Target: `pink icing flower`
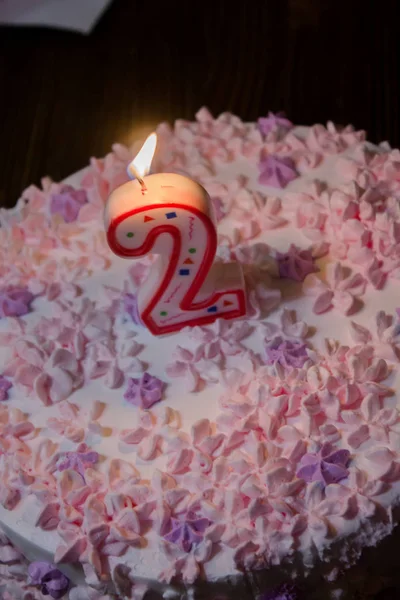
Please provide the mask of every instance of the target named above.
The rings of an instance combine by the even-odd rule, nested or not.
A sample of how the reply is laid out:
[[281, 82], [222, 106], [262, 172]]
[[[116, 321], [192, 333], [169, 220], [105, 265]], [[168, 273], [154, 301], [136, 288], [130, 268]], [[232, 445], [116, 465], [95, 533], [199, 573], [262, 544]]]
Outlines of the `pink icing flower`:
[[103, 428], [98, 421], [103, 412], [105, 407], [104, 403], [95, 400], [88, 409], [79, 408], [75, 404], [68, 402], [63, 402], [58, 405], [59, 413], [59, 418], [53, 416], [47, 420], [47, 427], [51, 430], [73, 442], [78, 443], [83, 441], [86, 435], [92, 433], [103, 434]]
[[[11, 409], [4, 405], [0, 405], [0, 434], [3, 440], [10, 436], [14, 437], [17, 439], [24, 438], [34, 432], [34, 427], [27, 417], [21, 410], [15, 408]], [[26, 452], [28, 452], [29, 448], [26, 448]]]
[[238, 244], [231, 248], [221, 245], [219, 248], [219, 252], [224, 262], [238, 261], [239, 262], [246, 266], [245, 271], [250, 271], [252, 274], [254, 269], [257, 269], [257, 273], [261, 277], [268, 273], [272, 274], [276, 274], [275, 262], [272, 257], [272, 253], [268, 245], [262, 242], [258, 242], [251, 245], [245, 244]]
[[8, 328], [6, 332], [0, 332], [0, 346], [6, 346], [13, 345], [19, 338], [24, 336], [27, 330], [26, 323], [23, 319], [18, 318], [14, 317], [8, 317]]
[[318, 481], [313, 481], [307, 485], [304, 501], [305, 512], [298, 518], [297, 525], [297, 529], [301, 531], [307, 529], [310, 536], [315, 544], [319, 545], [324, 542], [329, 531], [330, 525], [330, 517], [339, 516], [343, 516], [346, 514], [347, 502], [342, 496], [335, 495], [330, 493], [332, 487], [341, 488], [343, 485], [335, 484], [330, 484], [326, 486]]
[[[11, 447], [7, 449], [7, 445], [0, 439], [0, 455], [5, 454], [7, 457], [7, 462], [11, 463], [2, 468], [2, 475], [0, 483], [0, 503], [5, 509], [12, 510], [17, 506], [21, 499], [21, 491], [22, 486], [15, 475], [14, 469], [12, 463], [12, 458], [15, 454], [18, 447]], [[6, 451], [3, 451], [3, 446]]]
[[34, 185], [31, 185], [23, 191], [22, 196], [19, 202], [24, 203], [25, 206], [29, 207], [30, 210], [37, 212], [43, 211], [46, 204], [46, 194], [48, 191], [50, 185], [51, 187], [51, 182], [48, 178], [43, 178], [41, 182], [43, 190], [39, 188]]
[[262, 159], [259, 166], [260, 171], [259, 180], [258, 178], [259, 183], [279, 188], [285, 188], [290, 182], [298, 177], [294, 162], [290, 157], [279, 157], [268, 155], [266, 158]]
[[[328, 338], [325, 342], [325, 351], [324, 355], [320, 356], [324, 367], [327, 367], [334, 376], [344, 376], [351, 381], [363, 382], [366, 381], [382, 381], [388, 374], [387, 366], [384, 360], [375, 361], [373, 349], [371, 346], [355, 346], [351, 348], [336, 341]], [[382, 392], [382, 396], [387, 395]]]
[[307, 325], [304, 321], [298, 321], [296, 313], [297, 312], [284, 308], [280, 316], [281, 325], [279, 326], [276, 324], [268, 321], [264, 321], [259, 328], [260, 333], [269, 341], [274, 339], [276, 336], [280, 336], [286, 339], [304, 339], [310, 331]]
[[317, 240], [325, 239], [330, 245], [331, 255], [339, 259], [346, 258], [362, 270], [367, 280], [377, 289], [382, 289], [388, 276], [398, 279], [400, 274], [399, 236], [397, 224], [399, 220], [399, 209], [389, 190], [379, 189], [373, 176], [363, 182], [359, 181], [331, 190], [327, 188], [321, 190], [321, 185], [315, 185], [312, 194], [308, 193], [290, 194], [288, 198], [298, 204], [294, 206], [296, 223], [310, 239]]
[[204, 354], [205, 348], [205, 344], [200, 343], [192, 350], [178, 346], [173, 354], [173, 361], [167, 364], [166, 368], [166, 372], [168, 376], [173, 378], [177, 377], [182, 378], [182, 384], [187, 391], [194, 391], [198, 388], [199, 384], [205, 381], [217, 381], [219, 376], [218, 361], [220, 357], [219, 349], [213, 343], [208, 350], [212, 352], [206, 358]]
[[[121, 459], [115, 458], [110, 461], [106, 475], [105, 481], [107, 488], [107, 494], [105, 498], [106, 507], [102, 504], [99, 505], [94, 499], [96, 509], [94, 513], [94, 522], [98, 521], [97, 514], [100, 509], [103, 515], [107, 507], [110, 514], [125, 507], [124, 502], [124, 495], [129, 495], [129, 489], [133, 495], [134, 486], [140, 482], [140, 474], [133, 464]], [[132, 506], [141, 502], [143, 499], [135, 503], [136, 494], [127, 505]], [[144, 487], [141, 489], [142, 493], [145, 489]]]
[[[245, 364], [243, 360], [241, 366], [243, 372], [236, 370], [227, 374], [226, 381], [229, 390], [220, 398], [224, 413], [217, 419], [221, 429], [238, 433], [242, 431], [257, 430], [261, 429], [263, 434], [267, 440], [273, 440], [284, 431], [280, 426], [284, 421], [285, 417], [298, 413], [302, 407], [302, 402], [310, 396], [310, 390], [308, 385], [303, 382], [305, 373], [301, 370], [295, 369], [286, 370], [277, 362], [273, 373], [266, 367], [260, 367], [255, 364]], [[287, 450], [299, 441], [298, 431], [285, 431], [285, 438], [288, 442]]]
[[68, 185], [63, 185], [59, 191], [51, 196], [50, 201], [50, 214], [60, 214], [66, 223], [70, 223], [77, 220], [79, 212], [83, 205], [87, 203], [87, 198], [86, 191], [82, 189], [78, 190]]
[[91, 487], [85, 483], [81, 475], [73, 470], [67, 470], [60, 475], [59, 480], [59, 500], [61, 505], [60, 516], [60, 521], [57, 527], [57, 532], [61, 538], [54, 554], [54, 563], [74, 563], [82, 560], [82, 555], [88, 547], [88, 539], [84, 525], [82, 528], [84, 505], [91, 491]]
[[354, 341], [359, 344], [366, 345], [368, 344], [373, 346], [375, 355], [376, 356], [392, 362], [398, 362], [399, 356], [400, 332], [396, 323], [394, 324], [392, 316], [387, 314], [383, 311], [377, 311], [374, 330], [368, 329], [352, 321], [350, 333]]
[[151, 264], [154, 262], [154, 258], [147, 256], [144, 260], [140, 261], [134, 261], [134, 264], [130, 267], [129, 272], [130, 277], [132, 281], [136, 288], [141, 285], [148, 276]]
[[[142, 522], [148, 521], [154, 508], [154, 503], [146, 501], [147, 495], [143, 488], [136, 491], [137, 486], [133, 483], [133, 488], [129, 496], [123, 493], [121, 488], [121, 494], [117, 491], [109, 492], [105, 498], [93, 496], [86, 502], [84, 509], [88, 543], [88, 553], [91, 564], [99, 575], [106, 572], [101, 570], [101, 556], [122, 556], [130, 546], [139, 546], [143, 541], [141, 537]], [[123, 482], [125, 484], [132, 484], [132, 480]], [[129, 473], [125, 473], [129, 478]]]
[[292, 243], [286, 253], [277, 252], [276, 257], [278, 264], [280, 277], [291, 279], [297, 281], [304, 281], [304, 280], [308, 274], [318, 271], [318, 269], [315, 265], [313, 256], [311, 250], [307, 249], [301, 249]]
[[[222, 146], [224, 150], [228, 150], [228, 154], [223, 153], [222, 157], [226, 156], [225, 161], [239, 158], [243, 156], [254, 160], [259, 154], [262, 147], [262, 137], [260, 131], [253, 129], [247, 132], [242, 131], [241, 135], [236, 129], [237, 135], [234, 135]], [[229, 132], [232, 133], [232, 127]]]
[[121, 291], [104, 286], [106, 305], [103, 309], [96, 309], [94, 303], [85, 298], [82, 299], [79, 312], [72, 311], [70, 306], [64, 303], [59, 305], [59, 322], [52, 321], [46, 322], [39, 332], [43, 336], [47, 330], [47, 337], [55, 338], [57, 342], [73, 352], [84, 368], [85, 374], [91, 379], [103, 378], [105, 385], [112, 389], [122, 386], [124, 379], [124, 374], [129, 372], [138, 373], [143, 372], [143, 365], [136, 355], [144, 348], [134, 340], [135, 332], [124, 329], [115, 334], [112, 330], [115, 319], [120, 313], [119, 309], [121, 297]]
[[167, 406], [155, 415], [152, 411], [141, 411], [139, 414], [139, 422], [137, 427], [133, 429], [125, 429], [121, 430], [119, 438], [123, 443], [136, 446], [139, 456], [144, 460], [151, 460], [155, 458], [160, 451], [164, 451], [169, 442], [177, 450], [180, 446], [180, 442], [178, 434], [179, 424], [179, 419], [177, 413]]
[[19, 317], [28, 313], [30, 309], [30, 305], [34, 298], [33, 294], [28, 289], [20, 287], [11, 287], [13, 286], [0, 289], [0, 318], [5, 317]]
[[334, 510], [336, 514], [348, 519], [355, 518], [359, 513], [363, 517], [373, 517], [376, 513], [376, 505], [375, 496], [379, 495], [385, 492], [388, 486], [385, 482], [378, 479], [369, 479], [366, 473], [355, 468], [351, 468], [349, 474], [347, 482], [339, 484], [330, 484], [324, 488], [325, 496], [325, 512]]
[[356, 449], [371, 438], [376, 441], [385, 444], [391, 443], [395, 448], [399, 446], [400, 442], [400, 435], [397, 431], [397, 427], [399, 422], [399, 417], [398, 413], [395, 409], [388, 407], [381, 408], [381, 404], [377, 393], [367, 393], [363, 399], [358, 411], [350, 410], [346, 410], [342, 411], [341, 415], [348, 433], [347, 440], [349, 446]]
[[344, 128], [340, 128], [329, 121], [326, 128], [322, 124], [317, 124], [311, 127], [307, 136], [307, 144], [311, 150], [321, 150], [326, 153], [333, 154], [341, 152], [350, 146], [354, 146], [365, 139], [365, 131], [360, 131], [356, 132], [351, 125]]
[[[247, 457], [247, 468], [243, 461], [240, 466], [241, 472], [240, 491], [252, 499], [253, 509], [247, 517], [252, 519], [256, 516], [264, 516], [272, 510], [284, 512], [289, 497], [296, 496], [304, 486], [304, 482], [294, 478], [294, 468], [295, 460], [286, 452], [270, 443], [268, 436], [259, 439], [254, 429], [245, 439], [242, 449]], [[268, 511], [266, 508], [264, 500], [268, 500]], [[285, 458], [283, 454], [288, 454], [289, 458]], [[262, 545], [262, 541], [258, 538], [258, 542]], [[302, 455], [303, 449], [297, 458]], [[259, 416], [262, 420], [262, 412]], [[286, 512], [290, 512], [289, 507]]]
[[[86, 371], [90, 379], [97, 379], [103, 376], [105, 385], [111, 389], [115, 389], [121, 387], [124, 382], [124, 373], [120, 366], [121, 359], [127, 358], [123, 348], [118, 352], [115, 344], [115, 340], [110, 336], [107, 342], [101, 342], [92, 344], [89, 349], [85, 358], [85, 363]], [[132, 370], [138, 373], [143, 371], [143, 366], [140, 360], [135, 358], [132, 364], [126, 367], [125, 371]], [[138, 343], [137, 347], [133, 347], [131, 351], [134, 354], [140, 352]]]
[[301, 229], [308, 238], [314, 241], [320, 241], [326, 238], [325, 230], [328, 213], [327, 200], [327, 195], [324, 189], [315, 182], [307, 192], [291, 193], [287, 196], [292, 206], [293, 213], [293, 220], [296, 226]]
[[128, 387], [123, 397], [131, 404], [148, 409], [155, 403], [161, 401], [164, 385], [164, 383], [158, 378], [146, 372], [142, 376], [140, 379], [129, 378], [128, 383]]
[[[363, 509], [365, 514], [374, 514], [375, 510], [375, 505], [371, 501], [377, 496], [384, 492], [386, 487], [385, 482], [378, 479], [374, 479], [372, 473], [368, 474], [363, 470], [352, 468], [349, 474], [348, 482], [346, 486], [356, 497], [358, 502]], [[346, 487], [342, 483], [341, 488]]]
[[328, 264], [326, 275], [327, 283], [312, 275], [308, 277], [304, 285], [305, 292], [317, 296], [312, 310], [317, 314], [321, 314], [328, 311], [334, 307], [338, 309], [345, 314], [353, 312], [356, 307], [356, 301], [365, 291], [366, 281], [360, 273], [346, 275], [346, 271], [341, 263]]
[[30, 390], [34, 390], [36, 394], [42, 401], [46, 405], [64, 400], [81, 381], [81, 376], [78, 362], [73, 354], [64, 348], [54, 348], [54, 343], [50, 341], [45, 343], [43, 339], [38, 338], [36, 344], [32, 341], [22, 338], [13, 346], [13, 355], [7, 364], [4, 374], [14, 376], [14, 382]]
[[0, 401], [2, 401], [7, 400], [8, 396], [8, 390], [12, 387], [12, 383], [5, 378], [4, 376], [0, 375]]
[[246, 321], [238, 322], [229, 322], [223, 319], [217, 319], [212, 325], [208, 326], [195, 327], [188, 332], [190, 337], [203, 344], [202, 348], [204, 357], [212, 359], [221, 354], [228, 355], [233, 355], [244, 351], [245, 347], [240, 342], [251, 334], [252, 329]]
[[21, 485], [32, 482], [29, 476], [25, 479], [26, 466], [29, 464], [31, 457], [31, 451], [28, 440], [35, 438], [35, 427], [19, 409], [11, 409], [7, 406], [2, 405], [0, 408], [0, 454], [7, 463], [6, 467], [2, 470], [2, 480], [0, 486], [0, 501], [3, 505], [12, 507], [18, 502], [21, 491]]
[[233, 206], [237, 204], [237, 199], [244, 189], [247, 194], [245, 187], [246, 179], [242, 176], [238, 176], [237, 178], [231, 180], [225, 184], [212, 180], [207, 182], [206, 188], [213, 202], [217, 220], [219, 221], [225, 216], [229, 215]]
[[[110, 387], [122, 385], [123, 375], [118, 369], [113, 350], [114, 338], [111, 333], [112, 321], [111, 309], [101, 310], [96, 310], [93, 303], [86, 298], [82, 298], [74, 301], [63, 298], [63, 302], [59, 301], [53, 304], [53, 318], [42, 317], [33, 328], [38, 345], [42, 344], [43, 339], [61, 346], [63, 351], [69, 351], [79, 362], [79, 367], [84, 366], [87, 374], [92, 378], [105, 376], [105, 383]], [[120, 298], [119, 290], [116, 298]]]
[[296, 158], [296, 166], [297, 170], [300, 174], [304, 174], [313, 169], [314, 169], [320, 165], [324, 157], [320, 152], [310, 151], [312, 152], [301, 152]]
[[260, 195], [251, 193], [246, 190], [240, 190], [235, 199], [230, 215], [237, 225], [236, 229], [243, 241], [251, 239], [260, 233], [260, 227], [256, 215], [263, 205], [262, 199]]
[[325, 485], [332, 483], [336, 483], [347, 477], [349, 472], [347, 468], [350, 459], [350, 455], [349, 451], [344, 449], [338, 450], [333, 449], [330, 444], [324, 444], [320, 450], [316, 453], [307, 453], [301, 459], [296, 474], [299, 478], [303, 479], [307, 482], [319, 481]]
[[260, 221], [261, 230], [264, 231], [278, 228], [286, 225], [287, 221], [286, 217], [282, 211], [282, 203], [280, 198], [274, 197], [266, 197], [264, 204], [260, 209], [258, 217]]
[[271, 312], [280, 304], [281, 298], [281, 290], [272, 288], [271, 278], [269, 274], [264, 271], [257, 272], [249, 271], [245, 273], [247, 297], [247, 303], [248, 307], [247, 312], [247, 317], [250, 319], [254, 319], [259, 320]]
[[103, 159], [92, 158], [90, 167], [85, 174], [80, 185], [87, 191], [88, 204], [83, 207], [79, 214], [79, 220], [85, 220], [95, 219], [101, 217], [103, 207], [109, 195], [115, 188], [129, 180], [126, 170], [126, 166], [132, 159], [131, 151], [120, 144], [114, 144], [111, 152]]

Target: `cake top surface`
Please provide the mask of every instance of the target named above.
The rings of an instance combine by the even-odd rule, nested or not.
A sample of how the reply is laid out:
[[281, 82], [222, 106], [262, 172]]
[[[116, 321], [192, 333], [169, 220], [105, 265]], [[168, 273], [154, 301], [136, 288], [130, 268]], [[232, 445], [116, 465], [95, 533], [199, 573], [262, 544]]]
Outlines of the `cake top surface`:
[[[227, 113], [215, 119], [202, 108], [193, 123], [177, 120], [173, 129], [163, 124], [158, 127], [159, 144], [154, 170], [185, 174], [202, 184], [210, 195], [218, 221], [218, 262], [241, 262], [246, 278], [248, 313], [244, 319], [188, 329], [156, 339], [138, 323], [135, 296], [152, 263], [152, 256], [132, 262], [112, 255], [106, 241], [102, 210], [111, 191], [128, 180], [126, 169], [135, 152], [116, 144], [111, 153], [60, 185], [44, 178], [41, 189], [30, 186], [12, 211], [0, 211], [0, 334], [2, 370], [0, 376], [0, 521], [10, 537], [23, 538], [31, 544], [31, 555], [46, 550], [57, 564], [82, 563], [86, 580], [98, 588], [111, 578], [116, 589], [156, 581], [192, 583], [202, 578], [215, 581], [259, 568], [286, 565], [289, 578], [325, 559], [338, 540], [343, 542], [342, 563], [348, 566], [366, 544], [374, 544], [393, 528], [392, 510], [399, 498], [400, 425], [397, 396], [400, 323], [398, 317], [400, 202], [400, 153], [384, 144], [376, 146], [366, 143], [363, 132], [333, 126], [294, 127], [285, 117], [270, 114], [253, 125]], [[65, 567], [76, 584], [84, 582], [78, 569]]]

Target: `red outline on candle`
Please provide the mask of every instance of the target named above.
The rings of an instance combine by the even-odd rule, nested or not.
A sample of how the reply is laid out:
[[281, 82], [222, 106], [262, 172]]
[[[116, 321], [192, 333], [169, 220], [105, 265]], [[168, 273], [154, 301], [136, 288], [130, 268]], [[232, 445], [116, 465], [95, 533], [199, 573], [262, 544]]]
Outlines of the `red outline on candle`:
[[[141, 320], [154, 335], [160, 335], [175, 332], [187, 326], [210, 324], [218, 318], [231, 319], [241, 317], [246, 314], [246, 305], [244, 289], [229, 290], [214, 293], [211, 298], [198, 303], [193, 303], [213, 263], [217, 246], [217, 235], [211, 219], [195, 207], [176, 203], [164, 203], [166, 204], [149, 205], [136, 208], [120, 215], [112, 220], [107, 231], [107, 240], [112, 251], [117, 255], [125, 258], [143, 256], [150, 251], [159, 235], [163, 233], [169, 233], [173, 239], [173, 248], [169, 265], [158, 289], [141, 315]], [[205, 254], [201, 264], [189, 288], [179, 306], [182, 311], [188, 312], [212, 306], [222, 297], [228, 294], [237, 295], [239, 308], [225, 313], [214, 313], [194, 318], [187, 321], [162, 327], [157, 325], [151, 315], [155, 307], [165, 292], [177, 267], [181, 248], [181, 236], [178, 228], [171, 224], [158, 225], [148, 233], [142, 245], [136, 249], [126, 249], [116, 240], [116, 228], [126, 219], [138, 213], [165, 208], [173, 208], [185, 210], [191, 212], [201, 220], [206, 228], [209, 238]]]

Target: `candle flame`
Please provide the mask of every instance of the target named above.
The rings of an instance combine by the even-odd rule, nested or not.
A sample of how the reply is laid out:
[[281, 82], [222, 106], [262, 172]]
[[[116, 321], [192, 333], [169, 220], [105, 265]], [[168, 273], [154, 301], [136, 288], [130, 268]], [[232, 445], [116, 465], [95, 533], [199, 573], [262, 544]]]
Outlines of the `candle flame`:
[[155, 152], [157, 141], [157, 137], [156, 133], [152, 133], [146, 140], [138, 153], [129, 165], [129, 169], [135, 177], [139, 176], [141, 178], [148, 174], [150, 170], [152, 160]]

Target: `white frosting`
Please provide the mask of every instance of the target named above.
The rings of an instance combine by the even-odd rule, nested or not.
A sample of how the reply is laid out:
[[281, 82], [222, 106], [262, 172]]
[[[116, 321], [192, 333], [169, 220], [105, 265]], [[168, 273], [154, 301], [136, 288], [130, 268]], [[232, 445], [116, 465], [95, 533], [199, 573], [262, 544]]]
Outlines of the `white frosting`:
[[[339, 566], [352, 564], [365, 545], [375, 545], [392, 530], [392, 522], [373, 522], [360, 514], [348, 520], [333, 514], [331, 522], [336, 524], [338, 535], [333, 544], [307, 529], [299, 538], [298, 548], [290, 560], [282, 565], [272, 563], [268, 572], [243, 576], [235, 565], [235, 549], [227, 546], [203, 564], [207, 584], [186, 585], [187, 598], [196, 593], [228, 594], [233, 593], [245, 598], [282, 580], [282, 572], [287, 580], [306, 571], [312, 580], [316, 550], [325, 564], [316, 568], [326, 575], [334, 565], [328, 563], [337, 551], [340, 555]], [[162, 401], [151, 408], [155, 418], [160, 420], [167, 407], [179, 413], [182, 433], [189, 435], [194, 424], [205, 417], [214, 423], [221, 413], [219, 400], [224, 391], [222, 383], [213, 381], [212, 364], [201, 372], [202, 384], [193, 392], [184, 391], [188, 378], [167, 377], [172, 352], [180, 346], [188, 347], [188, 335], [186, 331], [157, 339], [122, 314], [116, 320], [114, 334], [121, 341], [127, 332], [132, 332], [137, 348], [144, 348], [123, 359], [121, 350], [117, 368], [123, 372], [130, 362], [134, 364], [129, 376], [139, 375], [144, 366], [153, 375], [168, 383]], [[126, 386], [114, 389], [105, 386], [103, 378], [88, 380], [82, 388], [77, 387], [68, 399], [80, 407], [78, 426], [83, 428], [86, 443], [106, 459], [98, 467], [105, 471], [111, 459], [124, 459], [137, 466], [143, 478], [151, 480], [157, 469], [164, 470], [170, 458], [166, 454], [150, 461], [142, 460], [138, 454], [146, 449], [121, 442], [118, 435], [121, 430], [137, 428], [140, 424], [140, 411], [126, 402], [122, 396]], [[282, 216], [292, 212], [291, 193], [307, 192], [313, 180], [324, 180], [331, 187], [340, 187], [348, 181], [337, 166], [343, 158], [355, 155], [358, 148], [323, 158], [320, 166], [294, 179], [282, 191], [257, 183], [258, 171], [255, 161], [242, 158], [226, 164], [214, 164], [216, 172], [210, 178], [204, 177], [202, 183], [208, 191], [207, 183], [229, 183], [237, 180], [238, 174], [247, 177], [245, 189], [282, 199]], [[301, 284], [287, 280], [271, 279], [271, 286], [282, 293], [281, 305], [268, 315], [268, 323], [281, 327], [282, 308], [296, 311], [297, 318], [316, 330], [312, 338], [313, 349], [323, 351], [325, 338], [336, 340], [342, 344], [352, 344], [348, 317], [335, 310], [325, 315], [316, 315], [312, 309], [315, 299], [303, 293]], [[52, 560], [60, 541], [59, 533], [34, 526], [43, 507], [32, 497], [27, 497], [11, 511], [0, 505], [0, 523], [7, 536], [29, 560]], [[121, 556], [109, 556], [111, 574], [126, 565], [137, 584], [145, 583], [168, 598], [184, 598], [181, 584], [164, 584], [157, 581], [159, 573], [168, 569], [171, 561], [160, 547], [159, 536], [150, 531], [145, 548], [132, 546]], [[41, 435], [29, 444], [34, 448], [44, 436], [59, 444], [62, 451], [69, 451], [77, 445], [63, 434], [47, 427], [48, 418], [61, 418], [58, 405], [46, 406], [34, 395], [28, 398], [15, 387], [8, 393], [12, 407], [27, 412], [31, 423], [42, 430]], [[111, 269], [97, 270], [88, 278], [80, 283], [84, 296], [96, 301], [98, 307], [109, 305], [109, 299], [104, 296], [104, 285], [121, 289], [133, 263], [110, 254]], [[383, 291], [368, 288], [363, 298], [364, 306], [352, 319], [370, 331], [379, 309], [394, 314], [398, 304], [398, 282], [390, 280]], [[271, 248], [283, 252], [293, 243], [305, 249], [310, 246], [310, 239], [297, 227], [287, 226], [282, 229], [267, 230], [250, 242], [264, 242]], [[29, 325], [50, 312], [50, 302], [43, 296], [33, 302], [33, 311], [24, 318]], [[379, 498], [379, 503], [385, 508], [397, 505], [400, 492], [400, 484], [393, 481], [390, 490]], [[62, 565], [61, 568], [76, 585], [82, 585], [85, 579], [80, 565]], [[256, 331], [240, 343], [253, 352], [262, 352], [262, 340]], [[232, 234], [233, 223], [227, 218], [218, 229], [221, 236]], [[105, 405], [98, 420], [91, 415], [94, 400]], [[68, 178], [68, 183], [78, 188], [85, 171]], [[390, 386], [397, 390], [400, 384], [397, 370], [390, 375]], [[305, 128], [297, 128], [291, 132], [304, 139], [310, 131]], [[356, 455], [355, 466], [365, 468], [365, 458]], [[6, 331], [6, 320], [0, 320], [0, 331]], [[6, 348], [1, 348], [1, 361], [5, 360]], [[371, 450], [376, 448], [377, 443], [370, 439]], [[146, 438], [157, 433], [153, 427]], [[106, 377], [117, 377], [109, 372]], [[323, 593], [328, 594], [327, 589], [322, 587]]]

